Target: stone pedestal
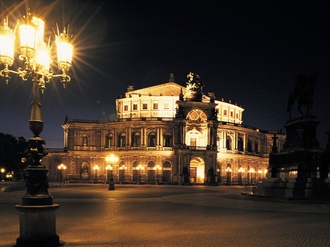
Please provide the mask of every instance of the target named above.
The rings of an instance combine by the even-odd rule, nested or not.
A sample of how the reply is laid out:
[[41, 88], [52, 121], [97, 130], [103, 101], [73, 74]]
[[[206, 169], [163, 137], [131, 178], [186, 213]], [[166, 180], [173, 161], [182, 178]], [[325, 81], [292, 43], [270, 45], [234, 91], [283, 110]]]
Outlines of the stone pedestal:
[[285, 199], [330, 200], [330, 188], [327, 176], [328, 165], [321, 159], [322, 155], [322, 151], [316, 138], [316, 127], [319, 122], [315, 116], [309, 115], [305, 115], [290, 120], [286, 122], [285, 127], [287, 131], [287, 135], [286, 140], [281, 151], [277, 153], [276, 140], [276, 136], [273, 137], [274, 141], [272, 151], [270, 154], [267, 179], [264, 180], [253, 189], [252, 195], [280, 198]]
[[46, 205], [26, 205], [19, 204], [15, 207], [19, 211], [20, 231], [20, 235], [16, 242], [16, 247], [56, 247], [60, 245], [59, 237], [56, 233], [56, 223], [55, 212], [59, 206], [58, 204]]
[[15, 247], [55, 247], [60, 246], [59, 236], [56, 233], [56, 222], [55, 211], [59, 208], [59, 204], [54, 204], [52, 195], [49, 194], [48, 189], [49, 185], [48, 184], [47, 174], [49, 170], [39, 164], [34, 166], [29, 166], [24, 170], [26, 179], [26, 195], [22, 196], [21, 203], [15, 206], [19, 213], [20, 236], [17, 238]]
[[110, 181], [109, 185], [108, 190], [115, 190], [115, 186], [114, 182], [112, 182]]

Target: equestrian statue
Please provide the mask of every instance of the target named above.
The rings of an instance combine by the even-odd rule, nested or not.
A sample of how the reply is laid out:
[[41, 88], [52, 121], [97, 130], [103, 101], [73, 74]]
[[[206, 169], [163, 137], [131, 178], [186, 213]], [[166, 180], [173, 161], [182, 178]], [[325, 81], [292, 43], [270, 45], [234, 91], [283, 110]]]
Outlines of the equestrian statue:
[[317, 72], [313, 72], [311, 76], [309, 77], [304, 74], [304, 72], [302, 72], [297, 75], [295, 83], [294, 91], [289, 95], [287, 110], [288, 113], [289, 111], [289, 119], [291, 119], [292, 108], [295, 103], [297, 104], [297, 109], [301, 115], [305, 115], [302, 109], [304, 106], [306, 111], [305, 114], [308, 115], [309, 111], [312, 107], [313, 103], [313, 98], [315, 86], [317, 79], [318, 75]]

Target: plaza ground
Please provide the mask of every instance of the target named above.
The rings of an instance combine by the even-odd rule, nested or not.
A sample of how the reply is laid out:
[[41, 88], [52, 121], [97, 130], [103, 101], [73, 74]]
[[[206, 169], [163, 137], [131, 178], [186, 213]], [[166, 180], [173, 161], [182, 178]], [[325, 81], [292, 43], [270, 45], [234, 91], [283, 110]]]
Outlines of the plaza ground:
[[[330, 202], [284, 201], [274, 200], [263, 198], [245, 196], [241, 194], [250, 191], [251, 187], [237, 186], [203, 186], [155, 185], [115, 184], [115, 190], [108, 190], [108, 184], [50, 184], [49, 192], [54, 196], [54, 203], [61, 204], [56, 213], [57, 232], [64, 247], [78, 247], [91, 246], [95, 247], [116, 246], [242, 246], [330, 246]], [[12, 186], [10, 190], [7, 182], [1, 182], [0, 187], [0, 232], [0, 247], [14, 246], [19, 235], [19, 214], [15, 207], [25, 193], [24, 186]]]

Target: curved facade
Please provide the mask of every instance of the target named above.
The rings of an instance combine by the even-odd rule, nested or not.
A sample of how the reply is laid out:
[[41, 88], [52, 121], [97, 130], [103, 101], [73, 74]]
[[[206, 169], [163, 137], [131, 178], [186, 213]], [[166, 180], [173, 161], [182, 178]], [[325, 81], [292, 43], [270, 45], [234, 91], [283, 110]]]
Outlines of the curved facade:
[[[274, 132], [265, 131], [243, 125], [243, 108], [233, 103], [215, 99], [214, 93], [203, 94], [199, 76], [192, 73], [185, 87], [173, 82], [170, 77], [170, 82], [136, 90], [130, 85], [124, 97], [116, 99], [116, 106], [117, 120], [89, 120], [67, 119], [62, 126], [64, 131], [64, 151], [51, 151], [42, 161], [50, 170], [50, 181], [56, 181], [60, 176], [69, 181], [107, 182], [111, 176], [115, 182], [125, 182], [166, 183], [181, 184], [186, 183], [195, 184], [253, 184], [265, 176], [269, 161], [269, 154], [272, 148]], [[285, 136], [281, 133], [276, 133], [276, 146], [281, 149]], [[56, 167], [63, 162], [68, 169], [59, 171]], [[118, 160], [108, 160], [109, 155], [114, 155]]]

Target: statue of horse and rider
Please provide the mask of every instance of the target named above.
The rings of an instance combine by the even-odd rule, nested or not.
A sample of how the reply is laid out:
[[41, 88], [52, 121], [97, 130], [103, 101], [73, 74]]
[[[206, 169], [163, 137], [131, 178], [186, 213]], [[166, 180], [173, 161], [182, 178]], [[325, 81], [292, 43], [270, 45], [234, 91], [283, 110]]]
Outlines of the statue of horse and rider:
[[301, 72], [296, 78], [294, 90], [289, 96], [288, 103], [287, 112], [289, 112], [289, 119], [291, 119], [292, 108], [295, 103], [297, 104], [297, 109], [301, 115], [304, 115], [302, 108], [304, 106], [306, 110], [306, 115], [308, 115], [309, 111], [312, 107], [313, 103], [313, 98], [316, 81], [318, 76], [316, 72], [313, 72], [311, 76], [309, 77], [304, 74], [304, 72]]

